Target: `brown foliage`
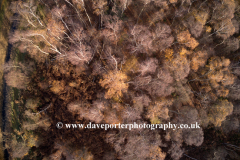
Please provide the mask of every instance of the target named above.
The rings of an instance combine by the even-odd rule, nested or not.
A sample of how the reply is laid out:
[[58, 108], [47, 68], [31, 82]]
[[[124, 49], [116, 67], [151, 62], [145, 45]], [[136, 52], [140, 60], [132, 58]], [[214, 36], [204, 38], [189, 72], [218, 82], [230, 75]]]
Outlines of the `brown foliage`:
[[136, 89], [140, 89], [148, 91], [149, 94], [153, 97], [162, 97], [170, 95], [174, 90], [170, 85], [171, 81], [170, 82], [166, 82], [165, 80], [160, 79], [160, 78], [155, 80], [151, 80], [151, 76], [146, 76], [148, 77], [140, 77], [136, 78], [135, 83]]
[[227, 116], [231, 114], [233, 110], [233, 106], [231, 102], [228, 102], [228, 100], [218, 100], [220, 101], [216, 101], [218, 102], [212, 106], [211, 105], [209, 117], [211, 123], [212, 123], [217, 127], [221, 126], [222, 121], [224, 121], [226, 117]]
[[176, 85], [175, 89], [178, 96], [179, 96], [178, 99], [182, 104], [183, 102], [183, 105], [193, 105], [192, 98], [191, 100], [192, 96], [192, 92], [190, 87], [186, 84], [182, 84], [181, 82], [177, 82]]
[[[160, 150], [162, 149], [158, 146], [162, 144], [161, 143], [160, 135], [153, 131], [150, 132], [146, 130], [139, 135], [133, 133], [129, 133], [129, 131], [124, 131], [120, 132], [119, 136], [116, 136], [116, 135], [112, 133], [108, 133], [106, 141], [111, 144], [112, 144], [115, 149], [119, 155], [121, 159], [131, 160], [134, 159], [145, 159], [149, 158], [154, 159], [154, 158], [159, 159], [164, 159], [166, 155], [165, 153]], [[126, 143], [123, 142], [126, 141]]]
[[218, 51], [216, 52], [220, 55], [223, 55], [229, 53], [237, 51], [239, 48], [239, 39], [238, 39], [234, 37], [229, 37], [231, 38], [226, 39], [222, 45], [219, 45], [216, 50]]
[[51, 84], [52, 85], [50, 89], [53, 93], [58, 94], [59, 94], [63, 91], [64, 91], [65, 84], [64, 83], [66, 82], [62, 81], [58, 81], [54, 80]]
[[226, 119], [226, 120], [222, 122], [222, 126], [221, 126], [224, 132], [224, 133], [228, 133], [234, 130], [237, 130], [239, 127], [239, 121], [237, 117], [231, 117], [233, 118]]
[[221, 2], [223, 3], [217, 2], [213, 3], [213, 5], [216, 9], [213, 14], [212, 16], [211, 23], [212, 23], [215, 30], [215, 33], [220, 37], [224, 39], [226, 39], [230, 36], [234, 34], [235, 30], [235, 28], [231, 20], [234, 16], [234, 11], [236, 6], [234, 1], [230, 0], [225, 0]]
[[[32, 0], [25, 2], [21, 2], [19, 10], [13, 5], [13, 9], [17, 12], [21, 12], [28, 24], [19, 26], [19, 30], [10, 34], [10, 43], [14, 43], [21, 52], [29, 52], [39, 62], [30, 82], [31, 65], [22, 66], [11, 63], [4, 65], [6, 81], [12, 86], [23, 88], [29, 85], [23, 98], [28, 98], [23, 117], [29, 120], [21, 122], [23, 129], [32, 132], [40, 132], [44, 137], [41, 147], [31, 136], [26, 144], [21, 146], [16, 143], [13, 154], [21, 157], [28, 152], [30, 146], [40, 147], [41, 153], [47, 159], [94, 159], [157, 159], [162, 160], [166, 158], [180, 159], [186, 146], [200, 146], [207, 135], [203, 135], [203, 129], [167, 130], [166, 134], [159, 130], [152, 131], [141, 129], [112, 129], [107, 131], [99, 129], [58, 130], [54, 124], [61, 121], [65, 124], [107, 123], [112, 124], [136, 122], [141, 125], [147, 120], [153, 123], [169, 120], [173, 123], [179, 124], [200, 122], [206, 128], [209, 122], [218, 127], [222, 124], [224, 132], [236, 129], [239, 124], [237, 119], [224, 119], [232, 113], [233, 107], [231, 102], [221, 97], [227, 97], [229, 92], [232, 99], [238, 99], [239, 86], [230, 68], [230, 60], [238, 59], [228, 53], [228, 58], [214, 56], [208, 59], [214, 50], [218, 54], [235, 52], [239, 47], [237, 32], [239, 28], [234, 16], [235, 5], [232, 0], [213, 1], [169, 0], [118, 0], [114, 1], [100, 0], [96, 1], [78, 0], [60, 0], [52, 1], [42, 0], [36, 3]], [[166, 144], [162, 144], [160, 135], [165, 135]], [[238, 107], [234, 108], [234, 117], [239, 115]], [[40, 109], [47, 104], [52, 104], [50, 108]], [[49, 116], [44, 117], [39, 113], [44, 113]], [[238, 76], [238, 69], [233, 72]], [[200, 150], [206, 146], [205, 142]], [[19, 59], [18, 55], [14, 58]], [[47, 56], [39, 56], [43, 54]]]
[[102, 36], [104, 36], [107, 41], [111, 43], [115, 43], [116, 45], [116, 43], [120, 37], [119, 35], [121, 30], [122, 30], [123, 24], [122, 20], [118, 20], [120, 19], [115, 15], [116, 16], [105, 15], [103, 18], [104, 26], [105, 24], [106, 29], [103, 29], [102, 34], [101, 32]]
[[92, 50], [91, 46], [86, 45], [82, 44], [79, 48], [71, 47], [73, 49], [67, 53], [68, 55], [68, 59], [73, 65], [77, 65], [85, 62], [89, 62], [92, 58], [93, 54], [93, 50]]
[[120, 71], [109, 71], [109, 73], [103, 75], [103, 79], [98, 83], [100, 83], [102, 87], [104, 87], [109, 90], [105, 93], [105, 98], [108, 99], [114, 97], [112, 98], [117, 98], [117, 99], [123, 96], [123, 93], [121, 92], [126, 92], [128, 88], [128, 84], [126, 84], [127, 78], [127, 76], [123, 73]]
[[208, 11], [206, 6], [206, 9], [202, 9], [203, 7], [201, 8], [202, 10], [193, 9], [192, 14], [193, 15], [189, 17], [185, 20], [184, 25], [189, 28], [189, 29], [191, 33], [194, 37], [199, 37], [201, 34], [203, 30], [203, 28], [209, 16]]
[[171, 28], [166, 24], [158, 23], [157, 22], [156, 27], [153, 33], [153, 49], [154, 51], [158, 51], [158, 50], [162, 51], [171, 46], [174, 40], [174, 38], [171, 34]]
[[203, 67], [207, 60], [207, 55], [206, 51], [200, 51], [198, 52], [193, 54], [192, 60], [191, 63], [191, 70], [192, 68], [195, 72], [197, 71], [199, 67]]
[[30, 81], [30, 80], [24, 73], [20, 72], [17, 70], [11, 70], [10, 72], [6, 73], [4, 77], [6, 81], [6, 82], [9, 86], [18, 88], [19, 89], [25, 89], [28, 84]]
[[184, 44], [185, 46], [191, 48], [189, 49], [194, 49], [200, 44], [192, 37], [191, 36], [191, 35], [188, 30], [187, 31], [183, 31], [181, 32], [177, 35], [177, 39], [180, 44]]
[[142, 25], [136, 25], [132, 28], [131, 29], [131, 34], [133, 37], [133, 43], [136, 45], [131, 46], [131, 52], [134, 53], [146, 53], [151, 54], [152, 45], [152, 41], [153, 41], [152, 35], [148, 28]]
[[126, 8], [127, 10], [127, 8], [132, 2], [132, 0], [118, 0], [119, 4], [119, 6], [122, 10], [122, 14]]
[[240, 98], [240, 84], [239, 86], [240, 82], [238, 78], [233, 85], [234, 86], [229, 87], [229, 91], [230, 89], [228, 97], [235, 100], [239, 100]]
[[147, 107], [151, 101], [151, 100], [148, 96], [144, 94], [145, 95], [138, 96], [133, 98], [133, 104], [135, 109], [136, 107], [136, 110], [142, 112], [143, 110], [144, 105], [146, 107]]
[[107, 0], [100, 0], [98, 1], [93, 1], [92, 6], [92, 7], [94, 11], [93, 13], [97, 15], [102, 14], [106, 9], [107, 11]]
[[135, 78], [134, 83], [135, 89], [139, 89], [148, 91], [149, 94], [153, 97], [164, 97], [169, 95], [175, 90], [170, 85], [173, 81], [173, 79], [167, 69], [163, 69], [159, 71], [156, 79], [152, 80], [152, 78], [151, 76], [141, 77], [142, 76]]
[[209, 60], [209, 62], [202, 71], [202, 76], [200, 77], [205, 79], [205, 83], [204, 81], [202, 82], [203, 86], [211, 86], [212, 90], [216, 89], [215, 93], [216, 95], [225, 97], [228, 95], [229, 91], [226, 87], [234, 83], [235, 80], [235, 76], [230, 72], [229, 68], [230, 60], [224, 57], [211, 57]]
[[158, 101], [148, 107], [147, 118], [148, 118], [152, 121], [150, 122], [153, 122], [155, 118], [156, 119], [161, 118], [159, 119], [167, 120], [169, 118], [168, 111], [169, 113], [168, 107], [172, 105], [172, 100], [164, 99], [162, 99]]
[[190, 69], [190, 63], [186, 56], [178, 56], [174, 58], [170, 61], [166, 61], [165, 64], [171, 71], [176, 81], [180, 81], [187, 77], [189, 73]]
[[158, 60], [153, 58], [151, 58], [147, 60], [140, 64], [139, 68], [139, 72], [140, 71], [142, 76], [144, 76], [148, 73], [152, 74], [155, 73], [156, 70], [158, 66]]
[[183, 136], [184, 140], [187, 145], [192, 145], [199, 146], [203, 143], [204, 139], [204, 135], [203, 137], [204, 134], [202, 129], [187, 129], [182, 133], [184, 133]]
[[121, 115], [122, 113], [121, 117], [128, 122], [131, 122], [132, 123], [138, 119], [141, 119], [141, 110], [136, 109], [132, 107], [125, 107], [122, 112]]
[[25, 89], [29, 83], [31, 79], [31, 75], [34, 70], [35, 67], [33, 62], [31, 61], [24, 63], [18, 63], [11, 61], [9, 61], [9, 62], [3, 65], [3, 69], [5, 73], [4, 77], [6, 81], [6, 82], [9, 86], [18, 88], [19, 89]]
[[100, 123], [103, 119], [104, 118], [103, 114], [100, 109], [95, 106], [89, 106], [89, 104], [88, 103], [80, 102], [73, 102], [68, 105], [68, 110], [73, 113], [76, 114], [77, 114], [81, 117], [79, 118], [84, 118], [91, 121], [98, 123]]
[[183, 152], [184, 154], [184, 149], [181, 148], [181, 144], [175, 143], [174, 142], [171, 146], [170, 150], [168, 151], [171, 153], [171, 157], [175, 160], [179, 160], [182, 156]]
[[122, 71], [125, 73], [131, 73], [131, 72], [135, 73], [139, 68], [139, 66], [137, 58], [134, 56], [127, 58], [126, 62], [125, 60], [122, 66]]
[[[87, 100], [92, 99], [96, 95], [94, 90], [95, 90], [97, 86], [101, 88], [98, 84], [98, 78], [93, 76], [94, 75], [88, 76], [82, 72], [78, 72], [78, 70], [77, 66], [74, 66], [68, 62], [64, 61], [60, 62], [53, 62], [55, 63], [48, 66], [44, 64], [39, 64], [39, 68], [33, 77], [34, 77], [34, 83], [39, 83], [39, 82], [43, 83], [48, 84], [50, 88], [38, 88], [38, 90], [40, 90], [46, 94], [46, 93], [52, 95], [56, 94], [58, 99], [59, 99], [63, 100], [64, 104], [67, 104], [71, 102], [78, 101], [85, 99]], [[46, 77], [43, 81], [39, 75], [43, 75], [43, 77]]]
[[118, 111], [114, 109], [108, 109], [104, 114], [104, 121], [109, 124], [117, 124], [122, 123], [122, 121]]
[[65, 160], [78, 159], [93, 160], [93, 155], [84, 148], [80, 149], [76, 149], [72, 147], [71, 147], [66, 143], [59, 142], [55, 142], [54, 147], [57, 151], [49, 156], [49, 159], [52, 160], [60, 160], [64, 157], [63, 156], [67, 159]]
[[[45, 116], [40, 114], [40, 112], [36, 113], [34, 113], [28, 110], [26, 110], [25, 113], [25, 117], [29, 118], [28, 119], [28, 121], [24, 121], [22, 127], [27, 130], [35, 130], [39, 128], [43, 128], [44, 130], [48, 130], [51, 125], [49, 117]], [[32, 121], [34, 122], [31, 122]]]

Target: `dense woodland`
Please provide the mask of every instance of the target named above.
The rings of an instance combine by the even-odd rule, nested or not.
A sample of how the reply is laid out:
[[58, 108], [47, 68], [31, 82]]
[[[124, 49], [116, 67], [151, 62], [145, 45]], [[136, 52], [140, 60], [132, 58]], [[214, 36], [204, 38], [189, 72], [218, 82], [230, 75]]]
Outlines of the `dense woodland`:
[[[240, 9], [239, 0], [20, 0], [11, 2], [10, 10], [19, 17], [10, 21], [18, 21], [18, 28], [9, 34], [9, 41], [19, 53], [26, 54], [24, 61], [12, 61], [4, 65], [5, 78], [8, 85], [22, 90], [20, 109], [22, 113], [19, 117], [21, 121], [21, 128], [15, 129], [8, 136], [8, 148], [11, 158], [54, 160], [70, 160], [74, 159], [99, 160], [172, 160], [186, 159], [209, 160], [240, 159], [240, 131], [239, 127], [240, 113], [240, 63], [239, 40]], [[113, 124], [122, 123], [155, 124], [162, 123], [189, 124], [198, 122], [202, 125], [200, 129], [155, 130], [145, 129], [110, 129], [106, 131], [102, 129], [56, 129], [56, 122], [71, 123], [106, 123]]]

